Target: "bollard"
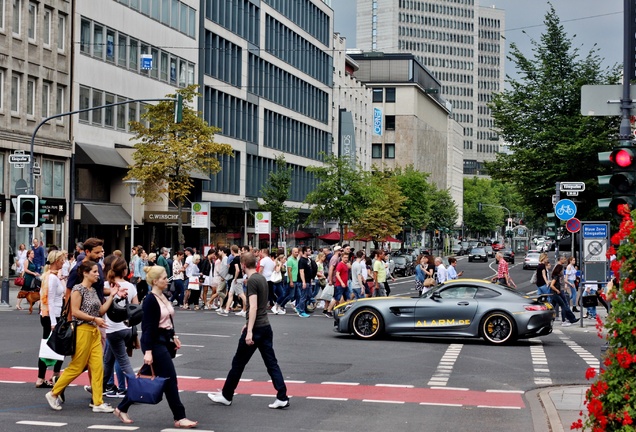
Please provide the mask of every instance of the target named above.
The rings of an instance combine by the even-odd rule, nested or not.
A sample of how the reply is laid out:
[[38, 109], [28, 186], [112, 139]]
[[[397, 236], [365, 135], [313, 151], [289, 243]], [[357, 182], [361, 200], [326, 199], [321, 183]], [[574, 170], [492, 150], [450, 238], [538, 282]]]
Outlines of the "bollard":
[[2, 285], [0, 298], [1, 302], [0, 303], [0, 307], [12, 307], [9, 303], [9, 291], [10, 287], [8, 278], [4, 278], [2, 281]]

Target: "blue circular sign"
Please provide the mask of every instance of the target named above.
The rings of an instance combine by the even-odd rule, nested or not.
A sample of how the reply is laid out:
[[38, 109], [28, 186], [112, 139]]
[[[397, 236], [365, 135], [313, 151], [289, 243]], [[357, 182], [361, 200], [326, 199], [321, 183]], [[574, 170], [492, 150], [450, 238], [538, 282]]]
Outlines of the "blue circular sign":
[[577, 205], [571, 200], [567, 199], [563, 199], [558, 201], [555, 207], [555, 215], [561, 220], [566, 221], [573, 218], [576, 214], [577, 210]]

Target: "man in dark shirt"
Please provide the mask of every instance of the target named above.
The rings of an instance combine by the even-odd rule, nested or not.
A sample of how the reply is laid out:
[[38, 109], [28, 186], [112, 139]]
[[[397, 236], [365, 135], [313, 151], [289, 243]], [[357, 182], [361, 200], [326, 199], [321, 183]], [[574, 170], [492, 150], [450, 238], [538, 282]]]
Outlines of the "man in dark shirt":
[[44, 267], [46, 259], [44, 248], [40, 244], [39, 239], [33, 238], [32, 248], [34, 252], [33, 264], [35, 265], [37, 273], [42, 273], [42, 268]]
[[273, 347], [273, 332], [269, 323], [267, 311], [268, 301], [268, 286], [265, 277], [256, 271], [256, 257], [251, 253], [243, 253], [241, 257], [241, 263], [248, 278], [247, 285], [247, 303], [248, 313], [246, 318], [247, 324], [243, 327], [237, 350], [232, 362], [232, 367], [227, 377], [221, 393], [209, 393], [208, 396], [213, 402], [227, 406], [231, 405], [235, 389], [238, 385], [244, 369], [255, 351], [259, 350], [266, 366], [274, 387], [277, 391], [277, 399], [268, 407], [274, 409], [288, 408], [290, 404], [286, 391], [286, 387], [283, 376], [277, 361]]
[[298, 299], [296, 306], [296, 311], [299, 316], [305, 317], [306, 313], [306, 307], [307, 301], [310, 296], [311, 277], [312, 271], [308, 256], [310, 249], [306, 246], [301, 247], [301, 255], [298, 261], [298, 268], [299, 280], [301, 284]]
[[[78, 259], [74, 268], [70, 270], [67, 282], [66, 298], [68, 298], [73, 287], [79, 283], [78, 278], [77, 268], [80, 262], [84, 261], [92, 261], [98, 263], [104, 256], [103, 240], [95, 238], [88, 238], [83, 244], [85, 256], [81, 261]], [[102, 266], [98, 264], [99, 279], [96, 283], [92, 285], [101, 301], [104, 302], [104, 275]], [[110, 291], [105, 294], [109, 295]]]

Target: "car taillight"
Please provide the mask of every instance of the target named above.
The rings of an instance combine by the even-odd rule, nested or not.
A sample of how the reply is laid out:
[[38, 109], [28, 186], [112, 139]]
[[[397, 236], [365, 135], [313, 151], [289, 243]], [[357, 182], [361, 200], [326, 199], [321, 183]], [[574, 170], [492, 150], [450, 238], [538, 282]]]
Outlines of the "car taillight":
[[526, 311], [543, 311], [548, 310], [547, 306], [543, 305], [525, 305], [524, 307]]

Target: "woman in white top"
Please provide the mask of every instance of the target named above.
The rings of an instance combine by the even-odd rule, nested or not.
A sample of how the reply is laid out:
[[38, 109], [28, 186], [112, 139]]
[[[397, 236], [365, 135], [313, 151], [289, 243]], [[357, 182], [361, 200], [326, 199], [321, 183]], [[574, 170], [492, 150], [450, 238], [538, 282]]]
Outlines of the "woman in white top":
[[[47, 339], [54, 328], [61, 313], [66, 287], [60, 280], [57, 275], [63, 264], [65, 258], [66, 252], [57, 250], [49, 253], [47, 260], [47, 264], [44, 268], [40, 293], [41, 298], [40, 319], [43, 331], [43, 339]], [[35, 386], [38, 388], [52, 388], [55, 380], [59, 377], [63, 360], [55, 361], [52, 382], [45, 380], [47, 365], [43, 359], [39, 357], [38, 364], [38, 376]]]
[[577, 300], [576, 277], [577, 272], [576, 263], [576, 257], [570, 257], [567, 267], [565, 271], [565, 275], [566, 285], [570, 287], [571, 296], [570, 297], [572, 305], [572, 312], [579, 312], [577, 305]]
[[21, 275], [24, 271], [24, 264], [27, 258], [27, 252], [26, 247], [24, 243], [23, 243], [19, 245], [19, 248], [16, 254], [16, 273], [17, 275]]
[[175, 285], [175, 291], [174, 295], [177, 302], [177, 306], [183, 306], [184, 292], [184, 279], [183, 260], [184, 252], [178, 251], [176, 255], [174, 255], [173, 260], [172, 272], [174, 285]]
[[[112, 376], [116, 360], [124, 374], [131, 375], [135, 374], [131, 365], [127, 352], [127, 344], [131, 343], [132, 333], [132, 329], [123, 322], [113, 322], [107, 314], [103, 316], [107, 325], [105, 332], [108, 343], [104, 352], [104, 381], [103, 388], [106, 389], [108, 381]], [[111, 255], [104, 260], [107, 268], [106, 276], [105, 287], [115, 287], [127, 289], [127, 298], [131, 304], [139, 304], [136, 287], [131, 283], [125, 280], [128, 270], [128, 266], [126, 262], [122, 257], [118, 257]], [[119, 391], [116, 396], [123, 395], [124, 383], [118, 382]], [[121, 307], [126, 303], [122, 300], [114, 299]], [[107, 396], [111, 397], [108, 393]]]

